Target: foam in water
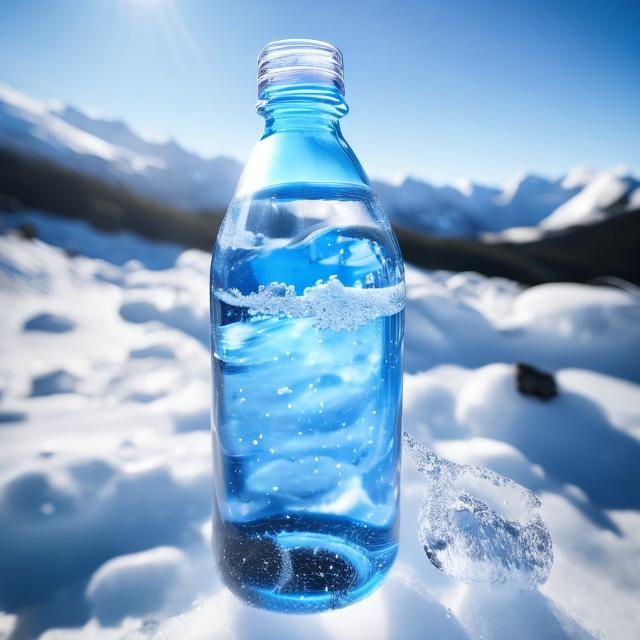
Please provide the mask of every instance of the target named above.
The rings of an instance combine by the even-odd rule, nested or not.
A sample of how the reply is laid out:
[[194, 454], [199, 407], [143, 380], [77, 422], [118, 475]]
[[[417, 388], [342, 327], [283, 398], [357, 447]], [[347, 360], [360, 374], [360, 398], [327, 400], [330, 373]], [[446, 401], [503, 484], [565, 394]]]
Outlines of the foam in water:
[[260, 285], [257, 293], [243, 295], [236, 289], [228, 291], [218, 290], [215, 295], [227, 304], [247, 308], [250, 315], [279, 315], [291, 318], [313, 318], [315, 328], [352, 331], [379, 317], [394, 315], [403, 309], [405, 296], [403, 283], [379, 289], [369, 289], [354, 287], [345, 287], [336, 276], [331, 276], [325, 284], [321, 280], [315, 285], [304, 289], [303, 295], [298, 296], [294, 285], [274, 282], [267, 285]]
[[470, 583], [476, 582], [522, 590], [532, 590], [547, 581], [553, 561], [552, 541], [548, 530], [539, 513], [540, 501], [532, 492], [511, 480], [484, 468], [456, 464], [441, 458], [405, 433], [404, 438], [406, 449], [427, 481], [427, 488], [418, 519], [419, 538], [427, 556], [434, 566], [451, 576]]

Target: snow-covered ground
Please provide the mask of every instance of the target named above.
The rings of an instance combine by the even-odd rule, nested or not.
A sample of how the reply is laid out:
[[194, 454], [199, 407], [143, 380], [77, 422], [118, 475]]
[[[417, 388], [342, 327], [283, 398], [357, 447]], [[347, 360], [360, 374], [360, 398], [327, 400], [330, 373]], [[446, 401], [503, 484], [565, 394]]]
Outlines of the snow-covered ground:
[[[0, 638], [167, 638], [185, 640], [220, 638], [321, 638], [456, 639], [637, 638], [640, 618], [640, 296], [632, 291], [554, 283], [523, 290], [513, 283], [470, 274], [430, 273], [407, 267], [408, 288], [404, 428], [445, 459], [491, 468], [536, 492], [553, 540], [555, 561], [548, 581], [537, 591], [521, 594], [464, 584], [439, 572], [427, 559], [418, 541], [417, 518], [426, 483], [408, 456], [403, 465], [401, 552], [391, 575], [372, 597], [347, 609], [311, 616], [285, 616], [246, 607], [223, 588], [216, 576], [209, 545], [210, 486], [208, 312], [208, 255], [149, 243], [129, 235], [102, 235], [77, 222], [65, 222], [34, 213], [29, 216], [44, 240], [27, 241], [10, 232], [0, 235], [0, 611]], [[517, 359], [557, 373], [559, 396], [546, 402], [517, 393], [512, 363]], [[3, 221], [13, 226], [26, 217], [6, 216]]]

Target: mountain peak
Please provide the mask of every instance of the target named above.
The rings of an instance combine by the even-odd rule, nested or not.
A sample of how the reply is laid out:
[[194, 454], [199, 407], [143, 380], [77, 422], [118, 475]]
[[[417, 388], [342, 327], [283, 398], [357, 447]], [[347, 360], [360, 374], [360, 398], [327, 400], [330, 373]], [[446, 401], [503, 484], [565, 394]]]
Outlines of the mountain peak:
[[578, 187], [584, 187], [595, 177], [596, 172], [592, 166], [586, 163], [578, 165], [567, 172], [562, 181], [562, 186], [567, 189], [572, 189]]
[[224, 209], [230, 200], [241, 171], [241, 164], [229, 159], [206, 159], [185, 149], [173, 139], [155, 141], [132, 130], [124, 120], [98, 116], [86, 109], [56, 101], [47, 102], [36, 100], [0, 82], [0, 145], [14, 149], [22, 153], [39, 156], [66, 166], [122, 185], [130, 189], [186, 209]]

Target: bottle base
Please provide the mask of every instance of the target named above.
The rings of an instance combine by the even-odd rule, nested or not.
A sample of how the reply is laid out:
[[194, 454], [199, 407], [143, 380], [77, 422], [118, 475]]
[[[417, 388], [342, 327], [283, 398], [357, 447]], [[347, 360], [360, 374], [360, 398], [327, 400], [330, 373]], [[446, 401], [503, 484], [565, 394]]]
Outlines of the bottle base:
[[305, 531], [281, 531], [277, 534], [252, 536], [242, 535], [234, 525], [234, 542], [230, 546], [227, 527], [224, 552], [218, 547], [218, 565], [226, 584], [235, 595], [250, 605], [283, 613], [301, 614], [318, 612], [345, 607], [366, 597], [378, 588], [395, 561], [398, 543], [365, 547], [331, 534]]

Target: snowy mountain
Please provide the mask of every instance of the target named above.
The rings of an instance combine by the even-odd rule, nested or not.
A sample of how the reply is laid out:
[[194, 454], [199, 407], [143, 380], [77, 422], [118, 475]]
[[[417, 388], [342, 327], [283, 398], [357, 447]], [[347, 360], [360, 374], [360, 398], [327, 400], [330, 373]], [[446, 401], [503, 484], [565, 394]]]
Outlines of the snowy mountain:
[[606, 215], [606, 211], [618, 205], [637, 208], [640, 204], [640, 188], [637, 181], [626, 173], [624, 167], [615, 167], [607, 171], [600, 172], [590, 180], [578, 194], [557, 208], [552, 214], [541, 221], [541, 227], [546, 230], [555, 230], [565, 228], [572, 225], [598, 221]]
[[[47, 159], [82, 172], [106, 179], [153, 198], [189, 210], [224, 210], [232, 195], [242, 167], [236, 160], [222, 157], [208, 159], [187, 150], [174, 141], [158, 142], [149, 140], [131, 130], [125, 122], [94, 117], [75, 107], [38, 101], [0, 83], [0, 146]], [[598, 172], [581, 165], [562, 177], [553, 179], [536, 175], [524, 175], [501, 188], [484, 186], [463, 180], [454, 186], [435, 186], [409, 176], [399, 186], [376, 180], [374, 186], [391, 220], [399, 226], [436, 235], [472, 237], [518, 228], [516, 235], [526, 238], [573, 225], [593, 222], [608, 214], [621, 212], [637, 205], [640, 200], [640, 179], [621, 167]]]
[[538, 237], [548, 231], [555, 231], [578, 224], [587, 224], [601, 219], [607, 215], [637, 208], [640, 200], [640, 180], [622, 167], [597, 172], [581, 165], [560, 178], [552, 179], [535, 175], [525, 175], [500, 188], [487, 187], [468, 182], [461, 182], [456, 187], [448, 186], [437, 187], [409, 177], [396, 186], [376, 181], [375, 187], [392, 221], [401, 226], [438, 235], [471, 237], [489, 233], [494, 234], [517, 228], [535, 231], [531, 235]]
[[73, 107], [48, 104], [31, 98], [0, 82], [0, 146], [12, 149], [59, 163], [67, 167], [120, 184], [129, 189], [189, 210], [225, 209], [232, 195], [242, 167], [237, 161], [222, 157], [207, 159], [186, 150], [172, 140], [160, 143], [147, 140], [135, 133], [122, 121], [94, 118]]

